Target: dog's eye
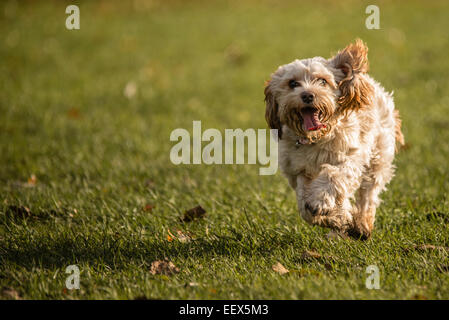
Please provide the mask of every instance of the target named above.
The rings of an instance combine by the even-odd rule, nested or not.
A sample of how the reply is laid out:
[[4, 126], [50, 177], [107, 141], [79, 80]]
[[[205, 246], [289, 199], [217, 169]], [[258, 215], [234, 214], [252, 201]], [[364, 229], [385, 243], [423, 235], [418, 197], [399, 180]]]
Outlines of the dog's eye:
[[288, 84], [291, 89], [292, 87], [292, 89], [296, 87], [300, 86], [300, 83], [297, 81], [293, 79], [291, 80], [290, 80]]
[[322, 78], [318, 79], [318, 80], [320, 84], [320, 85], [324, 86], [328, 83], [327, 82], [325, 79]]

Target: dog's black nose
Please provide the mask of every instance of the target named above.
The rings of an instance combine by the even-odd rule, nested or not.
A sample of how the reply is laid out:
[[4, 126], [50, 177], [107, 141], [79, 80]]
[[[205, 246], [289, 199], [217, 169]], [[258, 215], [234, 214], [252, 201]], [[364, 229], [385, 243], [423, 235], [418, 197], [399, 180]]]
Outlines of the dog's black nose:
[[304, 103], [311, 103], [314, 99], [314, 94], [313, 94], [309, 92], [304, 92], [302, 93], [301, 94], [301, 98]]

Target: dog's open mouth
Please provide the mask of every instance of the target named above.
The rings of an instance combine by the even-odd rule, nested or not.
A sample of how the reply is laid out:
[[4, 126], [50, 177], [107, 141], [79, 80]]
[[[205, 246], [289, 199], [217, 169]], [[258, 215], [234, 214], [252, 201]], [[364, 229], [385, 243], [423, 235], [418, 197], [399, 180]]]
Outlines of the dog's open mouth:
[[304, 107], [306, 108], [302, 108], [300, 112], [303, 119], [303, 127], [304, 131], [314, 131], [318, 130], [322, 128], [326, 128], [326, 125], [320, 122], [319, 117], [320, 119], [320, 114], [319, 110], [313, 107]]

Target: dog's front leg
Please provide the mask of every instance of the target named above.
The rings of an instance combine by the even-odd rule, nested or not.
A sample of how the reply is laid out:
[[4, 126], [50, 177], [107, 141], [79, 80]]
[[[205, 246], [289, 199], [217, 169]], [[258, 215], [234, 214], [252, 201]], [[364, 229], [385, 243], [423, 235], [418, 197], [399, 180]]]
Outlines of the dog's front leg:
[[321, 166], [320, 174], [306, 185], [304, 192], [304, 209], [314, 223], [335, 229], [345, 232], [352, 226], [353, 220], [351, 209], [350, 199], [358, 188], [360, 184], [361, 169], [350, 161], [346, 161], [344, 164], [335, 166], [327, 164]]

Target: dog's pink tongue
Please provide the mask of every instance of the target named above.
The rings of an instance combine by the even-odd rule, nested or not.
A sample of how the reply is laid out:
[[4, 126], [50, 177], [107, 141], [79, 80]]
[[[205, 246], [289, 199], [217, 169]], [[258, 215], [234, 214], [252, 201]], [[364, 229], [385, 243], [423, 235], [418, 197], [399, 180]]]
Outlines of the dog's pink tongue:
[[321, 123], [318, 118], [318, 114], [315, 112], [309, 112], [307, 111], [302, 114], [304, 122], [303, 126], [306, 131], [314, 131], [322, 128], [326, 126]]
[[310, 131], [315, 130], [316, 125], [313, 113], [308, 113], [303, 115], [304, 122], [304, 126], [305, 130]]

